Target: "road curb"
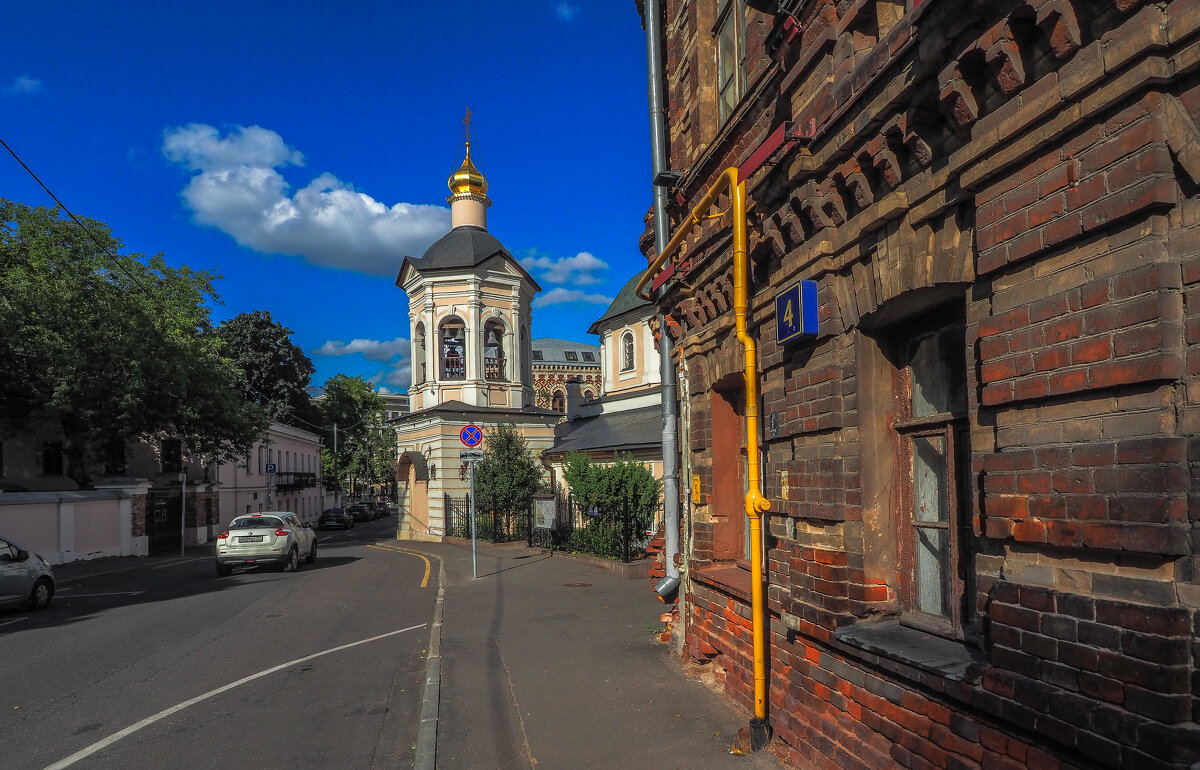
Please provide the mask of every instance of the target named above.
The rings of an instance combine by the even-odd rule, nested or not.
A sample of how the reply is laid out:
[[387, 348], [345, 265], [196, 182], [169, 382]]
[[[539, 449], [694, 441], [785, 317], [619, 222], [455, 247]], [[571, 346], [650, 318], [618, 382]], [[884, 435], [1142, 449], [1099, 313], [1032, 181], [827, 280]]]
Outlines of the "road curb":
[[439, 585], [429, 643], [424, 690], [414, 766], [415, 770], [434, 770], [436, 763], [438, 720], [440, 697], [440, 639], [442, 630], [446, 576], [443, 559], [439, 556], [428, 554], [439, 561]]

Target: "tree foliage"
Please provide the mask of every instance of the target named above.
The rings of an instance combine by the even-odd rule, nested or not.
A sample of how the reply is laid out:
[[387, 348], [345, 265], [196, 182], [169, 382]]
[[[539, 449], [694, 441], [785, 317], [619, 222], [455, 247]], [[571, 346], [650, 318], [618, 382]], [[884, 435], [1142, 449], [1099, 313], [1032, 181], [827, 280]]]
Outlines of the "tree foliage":
[[662, 484], [645, 465], [627, 454], [607, 463], [594, 462], [588, 455], [572, 451], [565, 457], [563, 476], [571, 490], [575, 503], [593, 514], [594, 519], [604, 524], [628, 526], [628, 532], [637, 537], [646, 530], [660, 501]]
[[484, 458], [475, 465], [475, 491], [478, 510], [510, 515], [529, 512], [533, 495], [543, 492], [545, 488], [541, 467], [533, 456], [525, 440], [511, 423], [500, 423], [487, 431], [484, 443]]
[[83, 218], [86, 232], [55, 209], [35, 208], [0, 198], [0, 372], [0, 423], [6, 430], [22, 430], [51, 421], [62, 427], [68, 475], [82, 487], [90, 485], [88, 466], [114, 441], [132, 441], [166, 434], [181, 437], [190, 451], [219, 462], [245, 456], [253, 442], [265, 434], [269, 416], [258, 405], [243, 401], [237, 388], [238, 372], [233, 362], [222, 356], [223, 349], [209, 318], [209, 304], [217, 301], [212, 273], [168, 266], [162, 255], [120, 254], [122, 244], [104, 223]]
[[[333, 451], [323, 453], [323, 472], [327, 480], [341, 480], [349, 471], [360, 478], [368, 478], [378, 482], [387, 464], [380, 459], [380, 451], [388, 452], [387, 442], [379, 435], [387, 405], [364, 378], [337, 374], [326, 382], [323, 395], [319, 400], [323, 444]], [[391, 431], [384, 431], [384, 437], [391, 435]]]
[[223, 353], [240, 371], [240, 389], [244, 400], [257, 404], [273, 419], [307, 430], [313, 430], [321, 416], [307, 393], [315, 369], [312, 362], [291, 339], [292, 331], [273, 319], [269, 312], [260, 310], [240, 314], [220, 324], [216, 332], [223, 345]]

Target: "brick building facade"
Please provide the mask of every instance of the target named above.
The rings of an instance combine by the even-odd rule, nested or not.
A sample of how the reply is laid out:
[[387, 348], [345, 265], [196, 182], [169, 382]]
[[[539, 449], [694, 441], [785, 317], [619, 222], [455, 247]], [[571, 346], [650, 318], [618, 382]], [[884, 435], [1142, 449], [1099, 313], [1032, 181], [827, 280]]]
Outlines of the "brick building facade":
[[[1182, 767], [1200, 759], [1200, 676], [1195, 659], [1200, 598], [1193, 484], [1200, 440], [1200, 3], [1183, 0], [783, 0], [666, 0], [663, 19], [670, 165], [684, 176], [671, 191], [671, 224], [678, 225], [726, 168], [738, 167], [750, 204], [748, 329], [758, 346], [759, 433], [766, 528], [769, 718], [797, 763], [825, 767]], [[730, 213], [696, 226], [658, 301], [670, 317], [680, 383], [683, 478], [698, 480], [698, 496], [685, 500], [682, 622], [689, 656], [723, 669], [726, 692], [749, 710], [752, 702], [745, 451], [722, 437], [745, 436], [744, 353], [734, 331]], [[800, 279], [816, 282], [820, 329], [815, 337], [780, 345], [774, 297]]]

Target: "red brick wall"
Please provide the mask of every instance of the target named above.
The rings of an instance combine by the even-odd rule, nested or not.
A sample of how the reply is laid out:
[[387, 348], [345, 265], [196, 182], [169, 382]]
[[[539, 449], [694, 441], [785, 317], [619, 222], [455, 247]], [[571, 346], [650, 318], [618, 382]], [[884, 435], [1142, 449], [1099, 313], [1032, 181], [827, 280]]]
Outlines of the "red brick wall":
[[[710, 103], [713, 2], [667, 3], [671, 166], [688, 174], [672, 218], [680, 222], [722, 169], [742, 162], [785, 119], [817, 128], [811, 140], [770, 161], [747, 180], [752, 205], [750, 329], [759, 346], [764, 493], [769, 499], [770, 722], [797, 764], [821, 767], [1184, 767], [1200, 759], [1200, 674], [1193, 662], [1200, 596], [1193, 523], [1200, 515], [1192, 487], [1200, 449], [1200, 103], [1200, 5], [1190, 2], [1043, 0], [986, 2], [930, 0], [896, 21], [884, 3], [816, 0], [801, 5], [799, 35], [783, 34], [786, 18], [750, 13], [747, 97], [730, 123], [718, 125]], [[938, 675], [879, 651], [848, 645], [835, 633], [864, 621], [894, 619], [898, 612], [893, 507], [878, 457], [893, 451], [879, 436], [896, 416], [871, 383], [887, 353], [863, 356], [882, 329], [897, 329], [953, 294], [965, 305], [971, 468], [966, 510], [973, 533], [967, 579], [974, 600], [962, 634], [981, 659], [961, 680]], [[683, 606], [690, 657], [722, 668], [726, 692], [749, 713], [753, 704], [750, 605], [744, 589], [701, 574], [720, 553], [708, 501], [736, 490], [713, 471], [715, 431], [709, 397], [738, 366], [739, 347], [731, 342], [729, 222], [709, 219], [689, 238], [683, 280], [668, 285], [667, 309], [679, 323], [689, 396], [685, 472], [700, 477], [703, 504], [690, 507], [686, 531], [692, 572]], [[822, 333], [812, 342], [783, 346], [775, 341], [774, 294], [801, 277], [818, 282]]]

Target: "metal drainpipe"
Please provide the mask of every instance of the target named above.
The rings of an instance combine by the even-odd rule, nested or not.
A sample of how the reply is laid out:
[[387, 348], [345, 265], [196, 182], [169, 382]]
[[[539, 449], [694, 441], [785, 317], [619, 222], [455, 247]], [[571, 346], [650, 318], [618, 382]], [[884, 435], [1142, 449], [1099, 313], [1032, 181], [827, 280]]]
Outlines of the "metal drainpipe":
[[767, 715], [766, 638], [766, 619], [764, 609], [764, 576], [762, 568], [763, 516], [770, 508], [770, 501], [762, 495], [759, 465], [758, 384], [757, 344], [748, 331], [746, 317], [748, 306], [747, 204], [745, 184], [737, 167], [730, 167], [719, 176], [687, 218], [682, 221], [664, 251], [656, 257], [635, 288], [637, 296], [648, 298], [649, 285], [665, 264], [677, 251], [694, 226], [715, 216], [708, 213], [723, 192], [728, 192], [732, 213], [735, 288], [734, 309], [738, 339], [744, 346], [745, 359], [744, 368], [747, 468], [747, 492], [745, 498], [745, 511], [750, 520], [754, 683], [755, 716], [750, 723], [751, 748], [756, 751], [765, 746], [771, 734]]
[[[659, 330], [660, 375], [662, 394], [662, 423], [664, 522], [664, 552], [666, 576], [655, 589], [664, 599], [677, 591], [680, 581], [680, 574], [674, 558], [679, 552], [679, 511], [677, 417], [677, 391], [671, 341], [664, 314], [659, 312], [657, 318]], [[667, 169], [665, 120], [663, 115], [662, 32], [660, 0], [645, 0], [644, 6], [648, 68], [652, 158], [652, 173], [654, 178]], [[668, 189], [655, 185], [653, 189], [653, 216], [656, 252], [662, 255], [669, 242], [669, 221], [666, 209]]]

